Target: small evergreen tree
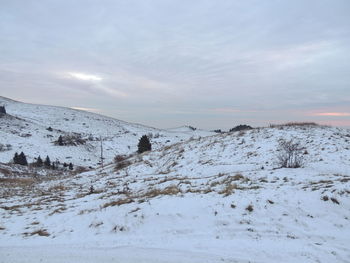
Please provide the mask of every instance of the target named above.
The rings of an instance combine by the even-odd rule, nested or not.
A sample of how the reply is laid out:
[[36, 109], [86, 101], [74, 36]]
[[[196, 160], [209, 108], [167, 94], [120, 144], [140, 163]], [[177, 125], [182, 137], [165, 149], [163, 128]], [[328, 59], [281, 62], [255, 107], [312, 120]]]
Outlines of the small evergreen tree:
[[69, 163], [69, 170], [73, 170], [73, 164], [71, 163]]
[[51, 166], [51, 162], [49, 156], [47, 156], [45, 160], [44, 164], [46, 168], [50, 168]]
[[22, 152], [21, 152], [18, 157], [18, 164], [22, 165], [27, 166], [28, 164], [25, 154]]
[[147, 135], [143, 135], [140, 139], [138, 145], [138, 153], [142, 153], [146, 151], [150, 151], [151, 149], [151, 144], [149, 138], [148, 139]]
[[43, 165], [43, 162], [40, 156], [41, 155], [39, 155], [35, 164], [35, 166], [40, 167], [44, 166]]
[[19, 164], [19, 157], [17, 151], [14, 155], [13, 160], [14, 164]]
[[60, 135], [57, 141], [57, 142], [59, 146], [63, 146], [64, 145], [62, 136]]
[[5, 106], [0, 106], [0, 113], [5, 114], [6, 114], [6, 111]]

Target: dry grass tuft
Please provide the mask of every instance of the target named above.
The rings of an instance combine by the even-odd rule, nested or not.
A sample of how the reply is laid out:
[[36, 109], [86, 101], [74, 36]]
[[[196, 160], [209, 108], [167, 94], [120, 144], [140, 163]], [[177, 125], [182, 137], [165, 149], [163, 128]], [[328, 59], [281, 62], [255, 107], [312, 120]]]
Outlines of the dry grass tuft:
[[81, 210], [78, 214], [78, 215], [82, 215], [97, 211], [97, 209], [83, 209], [85, 210]]
[[58, 192], [65, 191], [66, 189], [66, 187], [62, 184], [61, 183], [56, 185], [55, 185], [49, 188], [48, 190], [50, 193], [54, 192]]
[[107, 203], [105, 203], [102, 207], [102, 208], [106, 208], [112, 206], [118, 206], [131, 203], [135, 201], [134, 200], [130, 198], [125, 198], [127, 199], [122, 199], [114, 201]]
[[68, 209], [65, 207], [60, 207], [54, 210], [54, 211], [49, 214], [49, 216], [50, 216], [57, 213], [61, 213], [66, 210]]
[[275, 128], [292, 127], [315, 127], [320, 125], [314, 122], [287, 122], [289, 123], [279, 124], [270, 124], [269, 127], [271, 128]]
[[181, 191], [178, 187], [179, 186], [172, 185], [162, 189], [152, 189], [145, 193], [142, 197], [152, 198], [163, 195], [175, 195], [182, 192]]
[[0, 173], [4, 174], [6, 176], [11, 176], [12, 175], [12, 171], [9, 169], [1, 168], [0, 166]]
[[41, 230], [37, 230], [29, 233], [27, 232], [23, 233], [24, 236], [32, 236], [36, 235], [43, 236], [47, 237], [51, 235], [47, 232], [47, 230], [45, 229], [39, 229]]
[[35, 180], [32, 178], [0, 178], [0, 183], [16, 185], [21, 186], [25, 186], [34, 184]]
[[8, 211], [15, 211], [20, 212], [20, 208], [23, 206], [20, 205], [16, 205], [12, 206], [1, 206], [0, 208], [5, 210]]
[[74, 169], [74, 174], [78, 174], [86, 172], [92, 170], [86, 167], [80, 166], [76, 166], [75, 171]]
[[99, 222], [94, 222], [89, 225], [89, 228], [97, 228], [102, 225], [103, 225], [103, 222], [101, 221]]
[[236, 184], [232, 184], [230, 183], [224, 186], [226, 187], [221, 191], [220, 190], [219, 194], [223, 194], [225, 197], [230, 195], [235, 192], [233, 191], [238, 188], [237, 187], [237, 185]]
[[244, 176], [240, 173], [236, 173], [232, 178], [232, 180], [236, 181], [239, 180], [244, 179]]

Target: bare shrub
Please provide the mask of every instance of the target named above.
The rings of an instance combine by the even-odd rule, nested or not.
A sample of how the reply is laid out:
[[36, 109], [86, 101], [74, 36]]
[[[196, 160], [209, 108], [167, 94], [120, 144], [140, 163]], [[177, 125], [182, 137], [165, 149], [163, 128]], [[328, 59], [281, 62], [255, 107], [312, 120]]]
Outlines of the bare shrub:
[[116, 164], [115, 169], [113, 170], [117, 171], [129, 166], [130, 165], [132, 164], [131, 161], [128, 160], [129, 156], [123, 155], [117, 155], [114, 157], [114, 161]]
[[249, 212], [252, 212], [254, 209], [252, 204], [249, 204], [246, 208], [245, 210]]
[[301, 145], [297, 142], [293, 142], [293, 140], [291, 140], [287, 141], [283, 139], [281, 140], [280, 140], [278, 149], [279, 153], [277, 157], [278, 159], [278, 165], [282, 168], [298, 168], [302, 166], [303, 162], [302, 157], [304, 148], [300, 146]]
[[112, 229], [112, 232], [116, 232], [114, 233], [118, 232], [122, 232], [127, 231], [127, 228], [124, 226], [115, 225]]

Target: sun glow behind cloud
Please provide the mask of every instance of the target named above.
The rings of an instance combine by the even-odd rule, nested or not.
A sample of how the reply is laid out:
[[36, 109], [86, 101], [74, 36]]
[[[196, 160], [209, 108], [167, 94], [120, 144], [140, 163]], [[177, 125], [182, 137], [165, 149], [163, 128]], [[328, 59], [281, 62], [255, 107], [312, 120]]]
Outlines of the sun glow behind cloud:
[[96, 108], [92, 108], [80, 107], [70, 107], [73, 109], [84, 111], [92, 112], [97, 113], [101, 112], [101, 110]]
[[69, 72], [68, 75], [69, 77], [74, 78], [79, 80], [88, 81], [101, 81], [102, 79], [102, 78], [96, 75], [89, 74], [78, 72]]
[[342, 117], [350, 117], [350, 112], [325, 112], [321, 113], [317, 113], [313, 114], [315, 116], [327, 116]]

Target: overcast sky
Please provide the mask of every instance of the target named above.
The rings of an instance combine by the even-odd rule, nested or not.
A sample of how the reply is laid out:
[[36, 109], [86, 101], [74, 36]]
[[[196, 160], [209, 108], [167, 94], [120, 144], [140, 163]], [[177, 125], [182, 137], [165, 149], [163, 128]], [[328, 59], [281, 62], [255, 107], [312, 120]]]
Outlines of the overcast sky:
[[289, 121], [310, 121], [350, 127], [350, 0], [269, 0], [263, 1], [235, 0], [122, 0], [0, 0], [0, 95], [27, 102], [71, 107], [88, 110], [132, 122], [137, 122], [161, 128], [175, 127], [186, 124], [206, 129], [227, 129], [239, 124], [264, 125]]

